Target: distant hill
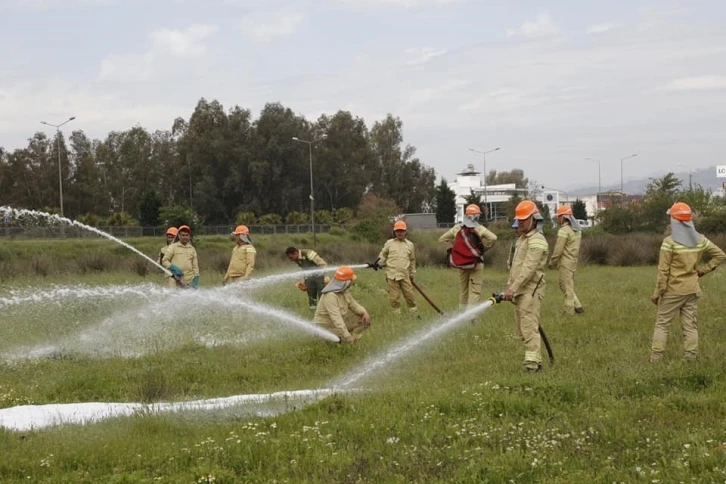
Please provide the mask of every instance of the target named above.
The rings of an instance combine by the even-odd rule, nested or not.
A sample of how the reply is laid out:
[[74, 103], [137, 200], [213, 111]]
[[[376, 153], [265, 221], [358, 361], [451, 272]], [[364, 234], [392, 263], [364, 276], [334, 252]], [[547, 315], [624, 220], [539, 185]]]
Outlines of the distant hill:
[[[699, 184], [705, 189], [709, 189], [715, 192], [722, 188], [722, 183], [726, 182], [726, 178], [716, 178], [716, 166], [708, 168], [694, 171], [691, 175], [691, 183], [694, 185]], [[651, 178], [659, 178], [664, 176], [668, 172], [664, 172], [650, 177], [638, 179], [625, 180], [623, 187], [625, 193], [632, 194], [643, 194]], [[592, 195], [598, 192], [598, 185], [591, 185], [589, 186], [573, 188], [567, 191], [570, 197]], [[676, 172], [675, 174], [682, 182], [684, 188], [688, 187], [689, 179], [689, 172]], [[603, 185], [602, 191], [616, 190], [620, 190], [620, 183], [613, 185]]]

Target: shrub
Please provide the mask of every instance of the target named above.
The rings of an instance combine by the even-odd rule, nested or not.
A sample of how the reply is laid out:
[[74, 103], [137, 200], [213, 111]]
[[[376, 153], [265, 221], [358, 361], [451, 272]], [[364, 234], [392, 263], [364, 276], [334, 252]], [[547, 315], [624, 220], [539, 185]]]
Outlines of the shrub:
[[607, 265], [620, 266], [634, 266], [655, 264], [658, 260], [659, 254], [659, 250], [662, 240], [662, 236], [653, 234], [634, 234], [632, 235], [620, 237], [617, 242], [612, 244], [607, 260]]
[[105, 222], [107, 226], [125, 227], [137, 225], [131, 216], [131, 215], [125, 212], [115, 212], [107, 218]]
[[607, 264], [609, 254], [611, 246], [616, 238], [609, 236], [600, 236], [598, 237], [593, 237], [583, 238], [581, 243], [580, 260], [580, 264], [592, 264], [603, 265]]
[[366, 193], [361, 199], [358, 207], [357, 214], [357, 219], [387, 219], [401, 213], [400, 209], [393, 200], [385, 198], [379, 197], [372, 193]]
[[33, 257], [31, 264], [32, 269], [35, 274], [41, 276], [45, 277], [49, 274], [51, 265], [51, 261], [45, 257], [39, 256], [37, 257]]
[[149, 273], [149, 262], [139, 257], [134, 257], [131, 262], [131, 269], [138, 275], [142, 277], [146, 277]]
[[96, 253], [91, 253], [82, 256], [76, 259], [76, 263], [79, 269], [79, 272], [83, 273], [95, 271], [96, 272], [103, 272], [109, 270], [111, 267], [111, 258], [104, 254]]
[[282, 220], [279, 214], [270, 213], [264, 215], [259, 218], [258, 223], [262, 225], [277, 225], [282, 223]]
[[161, 208], [160, 211], [160, 217], [165, 227], [187, 225], [191, 228], [193, 235], [201, 222], [201, 221], [197, 214], [192, 210], [190, 208], [178, 205], [169, 205]]
[[365, 219], [358, 222], [352, 227], [351, 232], [359, 237], [359, 240], [364, 240], [373, 243], [382, 243], [390, 236], [390, 224], [384, 219]]
[[238, 225], [252, 225], [256, 223], [256, 218], [253, 212], [241, 212], [236, 215], [235, 223]]
[[709, 216], [703, 217], [698, 221], [697, 229], [701, 232], [707, 234], [715, 234], [726, 233], [726, 211]]
[[[289, 225], [301, 225], [309, 223], [309, 218], [307, 214], [302, 212], [293, 211], [288, 214], [285, 219], [285, 223]], [[322, 223], [317, 220], [315, 221], [318, 223]]]
[[75, 220], [80, 223], [90, 226], [94, 227], [98, 227], [100, 225], [102, 218], [94, 214], [87, 213], [77, 217]]
[[343, 236], [347, 233], [344, 229], [336, 227], [331, 227], [328, 233], [333, 236], [339, 236], [337, 237]]
[[324, 225], [329, 225], [334, 222], [333, 215], [327, 210], [320, 210], [315, 212], [315, 222]]
[[345, 207], [336, 210], [333, 215], [333, 219], [336, 224], [340, 225], [344, 225], [348, 223], [353, 219], [354, 215], [353, 211], [349, 208]]

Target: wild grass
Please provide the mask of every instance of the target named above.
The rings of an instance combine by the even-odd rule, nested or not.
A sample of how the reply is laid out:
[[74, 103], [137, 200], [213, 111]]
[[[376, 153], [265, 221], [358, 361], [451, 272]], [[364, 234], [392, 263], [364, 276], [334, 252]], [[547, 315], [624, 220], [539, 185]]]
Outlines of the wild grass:
[[[726, 277], [721, 270], [702, 279], [704, 296], [700, 303], [701, 360], [694, 364], [684, 363], [678, 325], [673, 330], [664, 365], [647, 364], [655, 308], [648, 300], [655, 277], [655, 267], [586, 267], [578, 271], [576, 289], [587, 311], [575, 317], [564, 317], [555, 272], [548, 272], [541, 322], [554, 346], [556, 364], [533, 376], [522, 372], [523, 349], [515, 330], [511, 304], [499, 304], [480, 316], [476, 325], [468, 322], [358, 382], [362, 393], [341, 393], [276, 416], [261, 418], [228, 412], [170, 415], [139, 415], [86, 426], [68, 426], [32, 432], [0, 431], [0, 482], [556, 482], [723, 482], [726, 478], [726, 422], [723, 343], [725, 334], [720, 296], [726, 288]], [[423, 321], [390, 315], [382, 273], [361, 269], [352, 293], [372, 314], [373, 325], [356, 346], [341, 346], [310, 337], [286, 325], [278, 325], [263, 339], [240, 343], [234, 337], [247, 336], [252, 324], [275, 325], [232, 310], [203, 309], [201, 316], [181, 314], [166, 322], [118, 319], [117, 324], [135, 324], [144, 329], [153, 349], [136, 358], [68, 352], [34, 360], [16, 359], [0, 365], [0, 406], [92, 401], [178, 401], [238, 394], [325, 387], [329, 382], [437, 321], [437, 315], [418, 297]], [[151, 302], [136, 298], [5, 306], [0, 331], [0, 354], [19, 347], [78, 340], [78, 335], [111, 317]], [[420, 269], [417, 280], [447, 314], [454, 314], [457, 306], [456, 271], [427, 267]], [[253, 292], [258, 300], [310, 318], [305, 296], [290, 281]], [[70, 281], [92, 285], [135, 284], [150, 280], [129, 272], [90, 273], [65, 277]], [[210, 346], [192, 338], [181, 338], [176, 346], [169, 343], [177, 332], [188, 332], [190, 327], [219, 338], [220, 344]], [[486, 294], [503, 288], [505, 272], [487, 269], [484, 287]], [[21, 289], [30, 278], [12, 286]]]

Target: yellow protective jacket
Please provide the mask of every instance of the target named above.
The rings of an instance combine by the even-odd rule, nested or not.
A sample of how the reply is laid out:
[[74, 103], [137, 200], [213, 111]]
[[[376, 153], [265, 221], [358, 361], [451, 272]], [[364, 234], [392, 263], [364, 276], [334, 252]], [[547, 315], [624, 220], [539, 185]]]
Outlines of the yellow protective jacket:
[[339, 292], [329, 292], [324, 294], [320, 297], [314, 319], [315, 323], [329, 330], [335, 334], [344, 342], [350, 342], [354, 340], [347, 328], [345, 318], [349, 311], [359, 316], [365, 314], [365, 308], [359, 304], [347, 290]]
[[254, 269], [256, 257], [256, 249], [251, 244], [244, 244], [240, 245], [236, 245], [232, 250], [232, 254], [228, 268], [223, 280], [224, 283], [228, 282], [231, 278], [242, 278], [242, 280], [248, 279]]
[[328, 265], [314, 250], [310, 249], [299, 249], [299, 257], [296, 264], [303, 269], [310, 269], [320, 267], [324, 267]]
[[578, 264], [582, 235], [580, 231], [574, 231], [569, 224], [563, 224], [558, 232], [554, 250], [550, 262], [550, 267], [555, 268], [562, 267], [571, 271], [575, 272]]
[[698, 280], [698, 266], [704, 253], [711, 257], [710, 262], [699, 269], [705, 273], [715, 270], [726, 258], [726, 254], [717, 246], [704, 236], [702, 234], [699, 243], [694, 247], [688, 247], [675, 242], [671, 236], [666, 237], [661, 245], [656, 284], [653, 296], [659, 297], [665, 294], [680, 295], [688, 295], [701, 292]]
[[171, 244], [168, 244], [164, 246], [160, 249], [158, 260], [158, 263], [161, 264], [163, 263], [163, 259], [170, 245]]
[[167, 246], [161, 265], [168, 269], [172, 264], [177, 266], [183, 273], [183, 281], [187, 284], [191, 284], [194, 277], [199, 275], [199, 271], [197, 253], [194, 247], [189, 243], [183, 246], [180, 241]]
[[[480, 224], [475, 230], [481, 239], [483, 247], [487, 250], [491, 249], [494, 245], [497, 239], [496, 235]], [[461, 225], [456, 224], [439, 238], [439, 242], [443, 244], [448, 249], [453, 246], [456, 236], [461, 229]]]
[[535, 229], [529, 232], [520, 236], [517, 241], [507, 284], [507, 286], [513, 293], [515, 297], [522, 294], [534, 292], [538, 284], [541, 290], [544, 284], [543, 277], [548, 256], [549, 248], [545, 237]]
[[378, 257], [380, 265], [386, 267], [386, 275], [388, 279], [395, 280], [401, 280], [408, 279], [414, 275], [416, 270], [415, 248], [413, 243], [407, 239], [401, 240], [393, 238], [386, 242]]

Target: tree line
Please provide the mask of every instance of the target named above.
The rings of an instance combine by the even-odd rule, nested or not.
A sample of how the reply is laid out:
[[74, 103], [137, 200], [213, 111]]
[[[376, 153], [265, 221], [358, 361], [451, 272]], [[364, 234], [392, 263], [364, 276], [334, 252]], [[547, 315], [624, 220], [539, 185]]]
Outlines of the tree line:
[[38, 131], [29, 139], [26, 147], [10, 151], [0, 148], [0, 201], [5, 205], [55, 212], [59, 211], [59, 153], [63, 186], [64, 214], [71, 218], [97, 219], [119, 225], [137, 218], [142, 225], [159, 225], [166, 214], [192, 213], [198, 224], [230, 224], [242, 219], [250, 224], [259, 219], [284, 221], [291, 218], [297, 223], [306, 223], [310, 207], [310, 153], [308, 144], [294, 141], [294, 137], [312, 143], [312, 163], [315, 209], [320, 211], [320, 218], [333, 220], [337, 212], [344, 218], [357, 209], [365, 194], [392, 201], [401, 213], [432, 212], [436, 206], [435, 171], [417, 159], [415, 148], [404, 142], [402, 120], [390, 115], [368, 128], [364, 120], [346, 111], [321, 116], [313, 123], [279, 103], [268, 103], [255, 120], [249, 110], [236, 106], [226, 111], [220, 103], [201, 98], [189, 119], [177, 118], [170, 129], [150, 132], [139, 125], [125, 131], [113, 131], [103, 140], [91, 139], [81, 130], [72, 131], [68, 139], [57, 133], [51, 137]]

